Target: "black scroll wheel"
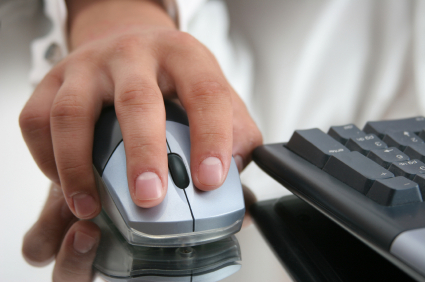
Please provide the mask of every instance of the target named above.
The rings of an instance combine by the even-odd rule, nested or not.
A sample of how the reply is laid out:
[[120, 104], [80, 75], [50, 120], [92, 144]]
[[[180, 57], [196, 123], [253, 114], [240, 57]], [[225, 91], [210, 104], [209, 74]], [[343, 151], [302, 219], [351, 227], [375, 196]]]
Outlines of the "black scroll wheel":
[[188, 174], [186, 168], [182, 159], [178, 154], [173, 153], [169, 153], [168, 156], [168, 165], [170, 173], [174, 182], [176, 186], [182, 189], [187, 188], [190, 182]]

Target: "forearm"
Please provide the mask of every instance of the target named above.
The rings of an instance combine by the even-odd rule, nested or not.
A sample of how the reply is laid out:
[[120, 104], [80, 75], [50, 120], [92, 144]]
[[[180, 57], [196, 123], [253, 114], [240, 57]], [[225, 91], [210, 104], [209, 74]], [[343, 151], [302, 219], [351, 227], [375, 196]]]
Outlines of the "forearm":
[[70, 51], [87, 42], [100, 38], [113, 31], [125, 30], [139, 26], [152, 26], [176, 29], [175, 24], [162, 7], [154, 1], [148, 0], [67, 0], [68, 16], [68, 34]]

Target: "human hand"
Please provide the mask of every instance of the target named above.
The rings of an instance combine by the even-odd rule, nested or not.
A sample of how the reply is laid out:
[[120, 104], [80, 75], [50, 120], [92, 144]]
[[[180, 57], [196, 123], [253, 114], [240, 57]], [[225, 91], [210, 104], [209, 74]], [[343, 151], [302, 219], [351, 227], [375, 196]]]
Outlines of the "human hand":
[[69, 41], [72, 52], [52, 69], [40, 83], [22, 111], [20, 121], [23, 136], [32, 155], [43, 173], [62, 188], [66, 201], [72, 212], [80, 219], [94, 218], [101, 210], [92, 167], [92, 151], [94, 126], [103, 106], [114, 104], [122, 132], [127, 159], [127, 175], [130, 194], [135, 204], [142, 207], [151, 207], [160, 203], [166, 195], [168, 176], [165, 129], [165, 116], [163, 98], [178, 98], [187, 112], [190, 124], [192, 181], [201, 190], [211, 190], [220, 186], [226, 178], [232, 153], [240, 171], [249, 163], [252, 150], [262, 142], [261, 135], [242, 101], [226, 80], [217, 62], [208, 49], [188, 34], [178, 31], [171, 20], [159, 6], [149, 1], [119, 1], [75, 0], [68, 3], [69, 19]]
[[29, 264], [40, 267], [48, 264], [55, 259], [55, 264], [53, 272], [53, 281], [93, 281], [93, 271], [92, 266], [96, 253], [97, 247], [100, 241], [100, 230], [95, 223], [88, 221], [79, 221], [70, 210], [63, 196], [61, 188], [52, 183], [47, 200], [37, 221], [27, 233], [24, 238], [23, 242], [22, 251], [24, 257]]

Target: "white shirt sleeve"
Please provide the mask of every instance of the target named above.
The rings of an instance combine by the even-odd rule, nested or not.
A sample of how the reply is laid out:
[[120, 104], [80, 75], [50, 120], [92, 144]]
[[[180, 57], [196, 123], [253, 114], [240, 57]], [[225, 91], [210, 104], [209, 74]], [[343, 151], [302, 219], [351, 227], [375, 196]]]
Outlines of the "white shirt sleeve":
[[[48, 34], [33, 41], [31, 45], [32, 61], [32, 67], [30, 73], [30, 81], [33, 86], [37, 85], [56, 63], [65, 57], [68, 53], [67, 36], [66, 37], [67, 10], [65, 0], [44, 0], [44, 10], [45, 16], [52, 22], [52, 27]], [[159, 0], [170, 16], [174, 19], [180, 30], [184, 31], [188, 31], [189, 23], [197, 12], [207, 0]]]
[[45, 16], [52, 22], [52, 27], [48, 34], [33, 41], [31, 45], [32, 63], [32, 67], [30, 73], [30, 81], [33, 86], [37, 85], [56, 63], [68, 54], [66, 31], [67, 12], [66, 5], [64, 0], [44, 0], [44, 10]]
[[[175, 3], [177, 7], [178, 16], [177, 21], [178, 19], [178, 25], [180, 30], [186, 32], [188, 31], [189, 25], [190, 22], [197, 13], [202, 6], [208, 1], [206, 0], [170, 0]], [[169, 1], [164, 1], [165, 4]], [[173, 4], [169, 4], [169, 6], [167, 5], [168, 7], [172, 5]]]

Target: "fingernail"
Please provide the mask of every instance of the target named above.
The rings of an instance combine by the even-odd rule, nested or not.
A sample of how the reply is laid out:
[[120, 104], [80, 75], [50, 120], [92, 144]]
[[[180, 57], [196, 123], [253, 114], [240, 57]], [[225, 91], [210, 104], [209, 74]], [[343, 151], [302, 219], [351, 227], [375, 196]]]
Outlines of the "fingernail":
[[243, 159], [240, 155], [236, 155], [235, 157], [234, 155], [234, 159], [237, 166], [239, 172], [241, 172], [242, 171], [244, 166], [243, 165]]
[[97, 209], [97, 205], [96, 202], [92, 196], [85, 194], [78, 194], [74, 196], [73, 197], [74, 206], [77, 217], [82, 218], [86, 218], [93, 214]]
[[86, 234], [79, 231], [75, 231], [77, 232], [74, 235], [74, 239], [73, 246], [76, 251], [82, 254], [84, 254], [88, 252], [92, 249], [96, 242], [96, 239]]
[[145, 172], [138, 176], [138, 177], [136, 181], [136, 190], [135, 195], [137, 199], [142, 200], [149, 200], [158, 199], [162, 194], [162, 185], [161, 181], [156, 173], [152, 172]]
[[223, 171], [222, 163], [221, 162], [218, 158], [214, 157], [209, 157], [202, 161], [202, 162], [199, 167], [198, 176], [199, 181], [203, 184], [205, 185], [212, 186], [220, 185], [222, 181]]

